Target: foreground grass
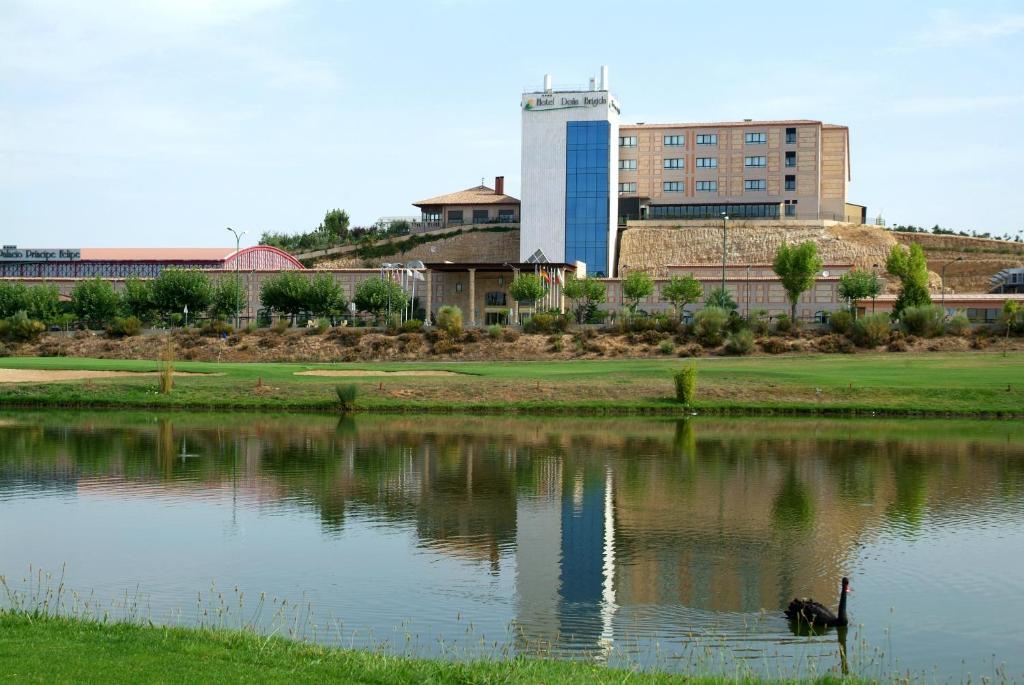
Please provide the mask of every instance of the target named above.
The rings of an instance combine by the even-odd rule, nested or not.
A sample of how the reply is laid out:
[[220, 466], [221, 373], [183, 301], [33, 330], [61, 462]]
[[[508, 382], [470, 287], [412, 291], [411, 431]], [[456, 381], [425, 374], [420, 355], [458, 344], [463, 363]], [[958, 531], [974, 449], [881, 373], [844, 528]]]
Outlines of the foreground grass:
[[[57, 383], [0, 383], [0, 406], [83, 406], [336, 411], [335, 385], [354, 382], [359, 388], [356, 411], [418, 411], [633, 414], [682, 412], [673, 399], [671, 373], [685, 362], [676, 360], [545, 361], [541, 362], [392, 363], [312, 364], [178, 362], [175, 369], [207, 375], [177, 378], [173, 394], [159, 395], [154, 377], [123, 378]], [[708, 412], [771, 412], [861, 414], [955, 414], [967, 416], [1024, 416], [1024, 355], [973, 352], [869, 355], [820, 355], [743, 358], [703, 358], [695, 361], [700, 373], [697, 410]], [[156, 371], [156, 361], [65, 358], [0, 358], [0, 368]], [[376, 375], [348, 378], [297, 376], [296, 372], [316, 369], [369, 371]], [[446, 371], [452, 374], [441, 377], [400, 376], [393, 373], [412, 370]]]
[[[171, 683], [194, 682], [219, 683], [373, 683], [381, 685], [404, 683], [633, 683], [640, 685], [680, 683], [705, 684], [759, 682], [742, 678], [698, 677], [608, 669], [592, 663], [523, 659], [461, 663], [390, 656], [376, 652], [333, 649], [238, 631], [152, 627], [123, 623], [108, 623], [0, 612], [0, 681], [55, 683]], [[840, 681], [830, 677], [813, 682], [828, 683]]]

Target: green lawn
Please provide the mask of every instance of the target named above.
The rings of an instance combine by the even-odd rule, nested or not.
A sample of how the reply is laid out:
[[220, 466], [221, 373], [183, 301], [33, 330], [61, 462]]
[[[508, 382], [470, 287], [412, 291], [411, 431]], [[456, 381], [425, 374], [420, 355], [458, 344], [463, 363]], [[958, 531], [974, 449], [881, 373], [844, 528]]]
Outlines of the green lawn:
[[[230, 408], [335, 410], [334, 385], [354, 382], [360, 388], [357, 410], [484, 411], [637, 413], [681, 411], [672, 398], [671, 373], [687, 360], [640, 360], [524, 362], [302, 364], [177, 362], [176, 370], [208, 374], [178, 378], [171, 396], [157, 394], [155, 376], [55, 383], [0, 383], [0, 405]], [[1024, 354], [950, 353], [851, 355], [821, 355], [739, 358], [702, 358], [695, 361], [700, 371], [698, 411], [769, 411], [864, 413], [949, 413], [967, 415], [1024, 416]], [[0, 368], [154, 371], [158, 363], [150, 361], [61, 358], [0, 358]], [[294, 375], [299, 371], [316, 369], [376, 371], [372, 376], [337, 378]], [[453, 374], [441, 377], [389, 376], [387, 371], [447, 371]]]
[[[635, 683], [639, 685], [667, 683], [710, 684], [759, 682], [747, 679], [685, 676], [612, 670], [591, 663], [520, 659], [464, 663], [394, 657], [375, 652], [331, 649], [243, 632], [152, 627], [124, 624], [103, 624], [63, 618], [50, 618], [0, 612], [0, 682], [74, 683], [282, 683], [290, 685], [305, 683], [372, 683], [380, 685], [407, 683]], [[825, 677], [815, 682], [852, 682]]]

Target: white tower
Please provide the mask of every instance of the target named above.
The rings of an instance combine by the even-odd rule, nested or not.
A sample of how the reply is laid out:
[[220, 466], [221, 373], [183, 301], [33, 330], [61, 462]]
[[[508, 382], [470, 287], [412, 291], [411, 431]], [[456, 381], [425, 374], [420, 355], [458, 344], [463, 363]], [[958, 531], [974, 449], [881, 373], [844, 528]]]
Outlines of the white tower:
[[590, 90], [557, 90], [552, 87], [550, 75], [545, 76], [543, 90], [522, 94], [522, 169], [520, 259], [526, 261], [539, 250], [549, 262], [586, 262], [588, 273], [610, 276], [614, 271], [617, 231], [619, 106], [608, 89], [607, 67], [601, 67], [600, 77]]

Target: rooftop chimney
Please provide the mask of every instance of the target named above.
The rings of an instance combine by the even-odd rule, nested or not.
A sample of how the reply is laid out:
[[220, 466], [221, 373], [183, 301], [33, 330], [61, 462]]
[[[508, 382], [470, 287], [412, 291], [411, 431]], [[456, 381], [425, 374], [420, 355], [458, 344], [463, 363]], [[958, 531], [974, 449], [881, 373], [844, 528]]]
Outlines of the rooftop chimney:
[[595, 78], [591, 77], [589, 81], [589, 90], [591, 91], [595, 91], [596, 87]]
[[504, 195], [504, 176], [495, 176], [495, 184], [494, 191], [495, 195]]
[[552, 93], [552, 78], [551, 74], [545, 74], [544, 79], [544, 93]]
[[610, 90], [609, 86], [608, 73], [608, 69], [607, 65], [602, 65], [600, 71], [600, 90], [605, 91]]

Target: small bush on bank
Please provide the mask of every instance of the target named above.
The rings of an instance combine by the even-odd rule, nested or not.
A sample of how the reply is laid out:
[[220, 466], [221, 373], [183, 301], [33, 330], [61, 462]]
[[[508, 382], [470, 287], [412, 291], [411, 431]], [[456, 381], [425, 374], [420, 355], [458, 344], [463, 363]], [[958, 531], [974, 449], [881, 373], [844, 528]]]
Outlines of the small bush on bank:
[[416, 319], [409, 319], [402, 323], [401, 330], [404, 333], [412, 333], [421, 331], [423, 326], [423, 321]]
[[760, 343], [762, 350], [769, 354], [779, 354], [787, 352], [790, 350], [789, 342], [783, 339], [773, 336], [763, 339]]
[[290, 326], [290, 322], [286, 319], [279, 319], [271, 326], [271, 330], [276, 334], [281, 335], [285, 333]]
[[830, 334], [818, 338], [815, 342], [815, 348], [819, 351], [825, 353], [853, 353], [855, 349], [854, 345], [849, 339], [842, 335], [836, 334]]
[[853, 341], [858, 347], [873, 348], [885, 343], [888, 339], [891, 332], [891, 326], [888, 315], [883, 313], [878, 313], [863, 316], [855, 321], [851, 332]]
[[829, 326], [833, 332], [844, 335], [848, 335], [852, 330], [854, 319], [853, 315], [848, 310], [839, 310], [832, 313], [829, 319]]
[[733, 355], [747, 355], [754, 349], [754, 337], [751, 331], [744, 329], [729, 335], [726, 341], [725, 348], [726, 352]]
[[456, 340], [443, 331], [438, 331], [433, 340], [432, 345], [432, 352], [437, 355], [450, 354], [461, 352], [463, 348]]
[[119, 317], [115, 318], [111, 325], [107, 327], [107, 334], [111, 337], [129, 337], [137, 335], [141, 332], [142, 326], [140, 319], [134, 316], [128, 316], [126, 317]]
[[750, 311], [746, 318], [746, 326], [757, 336], [763, 336], [769, 333], [770, 328], [767, 311], [763, 309], [756, 309]]
[[941, 307], [933, 305], [905, 307], [901, 317], [901, 322], [907, 333], [929, 338], [941, 335], [944, 329], [944, 313]]
[[677, 356], [681, 358], [689, 358], [702, 356], [704, 350], [702, 346], [696, 343], [691, 343], [678, 348]]
[[493, 340], [499, 340], [502, 336], [502, 327], [498, 324], [493, 324], [489, 326], [488, 325], [487, 330], [488, 336]]
[[718, 307], [706, 307], [695, 314], [694, 331], [700, 342], [709, 347], [714, 347], [721, 344], [724, 334], [724, 330], [728, 317], [726, 310]]
[[456, 306], [450, 305], [445, 305], [438, 310], [436, 318], [436, 326], [447, 333], [452, 337], [457, 337], [462, 334], [463, 324], [462, 310]]
[[676, 397], [677, 401], [688, 407], [692, 405], [696, 398], [697, 380], [697, 369], [696, 364], [691, 363], [675, 372], [673, 377], [674, 381]]
[[234, 331], [233, 326], [222, 320], [215, 319], [209, 321], [202, 325], [200, 331], [201, 335], [219, 337], [223, 335], [230, 335]]
[[570, 318], [566, 315], [540, 312], [533, 315], [523, 324], [523, 328], [524, 332], [533, 334], [544, 333], [565, 332], [568, 328], [570, 324]]
[[658, 347], [660, 354], [670, 355], [674, 353], [675, 349], [675, 345], [673, 341], [669, 339], [661, 341]]
[[504, 342], [512, 343], [517, 341], [520, 336], [520, 332], [512, 328], [505, 328], [502, 333], [502, 338]]
[[958, 336], [963, 336], [970, 332], [971, 328], [970, 322], [966, 314], [962, 311], [959, 311], [951, 317], [947, 323], [946, 328], [947, 332], [951, 335]]
[[340, 407], [343, 412], [350, 412], [354, 407], [355, 402], [358, 395], [358, 386], [354, 384], [345, 384], [335, 386], [336, 395], [338, 399]]

